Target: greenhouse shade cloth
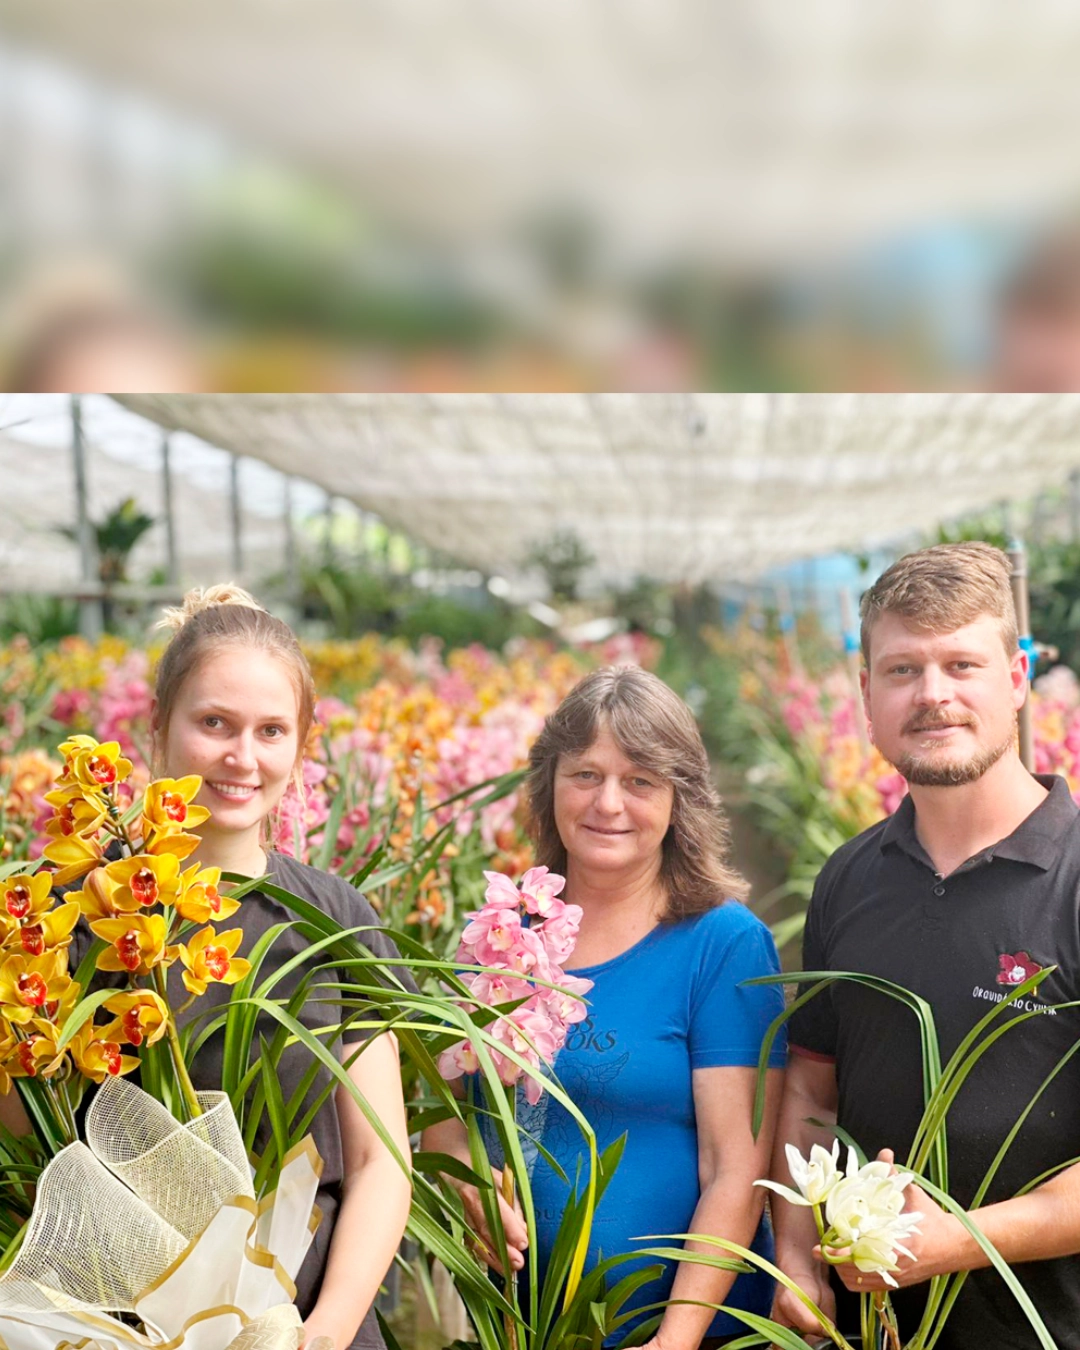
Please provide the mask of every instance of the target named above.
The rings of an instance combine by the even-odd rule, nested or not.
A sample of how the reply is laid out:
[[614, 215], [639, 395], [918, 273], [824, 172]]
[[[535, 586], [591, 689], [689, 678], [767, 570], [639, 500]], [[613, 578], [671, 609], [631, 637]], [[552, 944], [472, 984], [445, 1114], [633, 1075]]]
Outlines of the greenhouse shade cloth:
[[910, 540], [937, 523], [1062, 484], [1080, 462], [1080, 395], [799, 395], [715, 394], [521, 395], [254, 394], [248, 395], [129, 395], [121, 402], [166, 427], [189, 431], [216, 445], [310, 479], [432, 547], [492, 574], [523, 568], [533, 547], [559, 530], [576, 533], [595, 557], [597, 576], [617, 582], [637, 575], [682, 582], [746, 580], [794, 560]]

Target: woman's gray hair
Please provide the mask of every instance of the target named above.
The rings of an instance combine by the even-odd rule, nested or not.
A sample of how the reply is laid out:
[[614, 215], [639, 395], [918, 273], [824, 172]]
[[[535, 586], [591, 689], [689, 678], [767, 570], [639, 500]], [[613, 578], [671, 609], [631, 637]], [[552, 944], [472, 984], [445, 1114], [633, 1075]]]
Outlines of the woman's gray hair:
[[727, 898], [746, 899], [750, 887], [728, 861], [729, 831], [699, 729], [687, 705], [660, 678], [635, 666], [599, 668], [580, 681], [547, 719], [531, 751], [527, 786], [530, 835], [535, 845], [536, 863], [565, 874], [568, 856], [555, 824], [554, 797], [555, 779], [560, 756], [584, 753], [606, 729], [627, 759], [671, 783], [673, 790], [671, 823], [662, 844], [661, 878], [668, 896], [664, 919], [671, 922], [713, 908]]

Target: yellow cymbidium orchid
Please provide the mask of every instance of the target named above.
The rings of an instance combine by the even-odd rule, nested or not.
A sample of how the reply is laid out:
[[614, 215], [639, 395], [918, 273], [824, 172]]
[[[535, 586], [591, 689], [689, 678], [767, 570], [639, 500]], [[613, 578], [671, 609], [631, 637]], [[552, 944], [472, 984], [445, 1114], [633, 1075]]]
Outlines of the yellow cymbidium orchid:
[[69, 945], [72, 931], [79, 918], [79, 905], [73, 901], [69, 901], [43, 914], [32, 915], [21, 923], [11, 920], [11, 927], [3, 932], [3, 945], [10, 950], [17, 950], [30, 957], [39, 957], [48, 952], [54, 952]]
[[147, 840], [152, 835], [174, 835], [197, 827], [208, 819], [211, 813], [207, 808], [191, 804], [203, 783], [199, 775], [190, 775], [178, 780], [169, 778], [152, 781], [147, 787], [142, 807], [142, 837]]
[[194, 995], [201, 995], [205, 993], [209, 983], [235, 984], [251, 970], [250, 961], [234, 957], [244, 932], [238, 928], [217, 934], [210, 925], [196, 933], [189, 943], [180, 945], [179, 954], [186, 968], [182, 977], [186, 988]]
[[122, 782], [130, 775], [133, 766], [131, 761], [122, 756], [119, 742], [113, 741], [99, 744], [95, 741], [91, 745], [78, 749], [69, 758], [60, 781], [64, 784], [78, 785], [91, 793], [102, 793]]
[[13, 1025], [25, 1025], [38, 1016], [50, 1016], [53, 1004], [60, 1005], [74, 984], [67, 973], [66, 954], [62, 951], [47, 951], [43, 956], [31, 957], [12, 952], [0, 965], [0, 1015]]
[[167, 925], [161, 914], [130, 914], [91, 923], [91, 931], [111, 945], [97, 959], [97, 969], [101, 971], [124, 971], [133, 975], [146, 976], [155, 966], [171, 964], [179, 953], [176, 947], [166, 947]]
[[104, 877], [111, 904], [121, 914], [136, 913], [155, 905], [172, 905], [178, 896], [181, 887], [179, 861], [174, 855], [154, 856], [145, 853], [108, 863], [104, 869]]
[[183, 919], [198, 923], [226, 920], [240, 908], [240, 901], [221, 895], [218, 889], [221, 876], [221, 868], [199, 869], [197, 864], [183, 872], [183, 887], [181, 896], [176, 902], [177, 911]]
[[75, 1033], [68, 1045], [75, 1064], [81, 1074], [99, 1084], [108, 1076], [117, 1076], [128, 1073], [140, 1066], [138, 1057], [123, 1054], [119, 1043], [106, 1035], [105, 1028], [86, 1023]]
[[54, 808], [54, 817], [46, 825], [46, 833], [55, 837], [65, 837], [73, 835], [89, 836], [99, 828], [106, 815], [106, 807], [102, 799], [95, 795], [88, 796], [81, 785], [71, 785], [46, 794], [45, 801]]
[[47, 1020], [35, 1018], [30, 1025], [29, 1034], [14, 1045], [3, 1061], [3, 1066], [10, 1088], [10, 1079], [21, 1077], [51, 1077], [63, 1068], [66, 1054], [57, 1048], [59, 1028]]
[[35, 874], [23, 874], [10, 877], [0, 884], [0, 924], [34, 922], [51, 906], [50, 892], [55, 879], [49, 872], [39, 872]]
[[62, 885], [81, 877], [99, 864], [104, 856], [103, 848], [96, 838], [74, 834], [57, 838], [45, 847], [43, 854], [48, 860], [57, 864], [57, 871], [52, 874], [53, 885]]
[[139, 990], [117, 994], [105, 1001], [104, 1008], [114, 1014], [114, 1021], [99, 1029], [101, 1037], [106, 1040], [128, 1043], [137, 1047], [144, 1043], [153, 1045], [166, 1034], [169, 1011], [165, 1002], [158, 994], [149, 990]]

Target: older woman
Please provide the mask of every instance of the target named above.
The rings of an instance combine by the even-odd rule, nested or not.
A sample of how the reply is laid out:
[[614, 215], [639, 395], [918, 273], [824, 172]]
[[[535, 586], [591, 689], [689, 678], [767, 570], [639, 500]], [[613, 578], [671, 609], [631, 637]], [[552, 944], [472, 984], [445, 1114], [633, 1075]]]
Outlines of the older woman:
[[[584, 920], [569, 969], [593, 981], [587, 1018], [572, 1029], [554, 1067], [560, 1081], [593, 1125], [601, 1149], [625, 1133], [625, 1153], [596, 1213], [588, 1262], [634, 1249], [643, 1235], [691, 1233], [720, 1235], [768, 1255], [771, 1241], [755, 1179], [767, 1176], [783, 1061], [782, 1047], [771, 1059], [765, 1125], [755, 1142], [750, 1129], [755, 1071], [764, 1030], [783, 1005], [777, 986], [745, 987], [743, 980], [779, 969], [770, 934], [742, 903], [747, 886], [726, 861], [726, 829], [699, 732], [688, 708], [661, 680], [637, 668], [605, 668], [583, 679], [549, 718], [531, 753], [529, 801], [538, 862], [567, 877], [565, 899], [582, 906]], [[643, 1287], [627, 1307], [640, 1307], [669, 1297], [770, 1312], [771, 1284], [762, 1274], [735, 1275], [690, 1262]], [[689, 1302], [669, 1305], [651, 1344], [661, 1350], [694, 1350], [747, 1331], [736, 1319]], [[544, 1266], [570, 1191], [540, 1153], [531, 1178]], [[581, 1135], [564, 1109], [545, 1095], [537, 1127], [543, 1147], [573, 1180], [582, 1148]], [[503, 1209], [511, 1261], [520, 1267], [526, 1234], [521, 1217]], [[461, 1153], [451, 1124], [434, 1144]]]

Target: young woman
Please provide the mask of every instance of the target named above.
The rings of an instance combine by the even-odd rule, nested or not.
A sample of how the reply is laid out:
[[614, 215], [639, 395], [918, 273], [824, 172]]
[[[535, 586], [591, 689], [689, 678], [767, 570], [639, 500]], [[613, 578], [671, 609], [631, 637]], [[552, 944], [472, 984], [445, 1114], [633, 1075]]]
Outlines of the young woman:
[[[190, 861], [269, 881], [319, 906], [345, 926], [378, 925], [375, 913], [347, 882], [269, 850], [269, 821], [291, 780], [299, 777], [306, 738], [313, 719], [315, 694], [309, 668], [292, 632], [236, 586], [189, 591], [181, 609], [167, 611], [163, 624], [176, 630], [158, 667], [151, 726], [154, 776], [176, 778], [198, 774], [203, 780], [197, 800], [212, 816], [196, 830], [202, 842]], [[324, 1217], [298, 1278], [296, 1302], [305, 1321], [305, 1343], [326, 1335], [338, 1350], [371, 1350], [384, 1344], [371, 1306], [404, 1230], [411, 1195], [408, 1178], [347, 1091], [339, 1086], [316, 1115], [311, 1130], [324, 1165], [317, 1202]], [[373, 1037], [349, 1068], [350, 1076], [390, 1134], [402, 1158], [410, 1156], [396, 1044], [392, 1033]], [[247, 895], [229, 925], [244, 928], [239, 955], [246, 954], [270, 927], [295, 917], [280, 903], [257, 889]], [[202, 1047], [191, 1070], [196, 1089], [220, 1088], [223, 1038], [219, 1034]], [[310, 1053], [301, 1045], [288, 1047], [275, 1067], [287, 1101], [310, 1066]], [[304, 950], [307, 942], [291, 927], [274, 941], [268, 960], [279, 966]], [[311, 997], [299, 1017], [314, 1029], [332, 1020], [333, 991]], [[231, 990], [213, 983], [187, 1017], [228, 1001]], [[178, 1009], [186, 1000], [179, 963], [169, 970], [170, 1002]], [[392, 943], [378, 931], [359, 935], [377, 955], [396, 956]], [[274, 989], [275, 998], [292, 994], [304, 973], [297, 969]], [[364, 1036], [346, 1031], [342, 1058], [356, 1051]], [[308, 1095], [312, 1100], [331, 1079], [322, 1068]], [[268, 1019], [265, 1034], [271, 1038], [277, 1025]]]

